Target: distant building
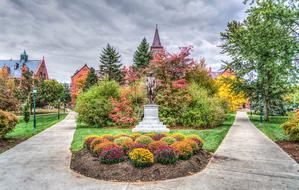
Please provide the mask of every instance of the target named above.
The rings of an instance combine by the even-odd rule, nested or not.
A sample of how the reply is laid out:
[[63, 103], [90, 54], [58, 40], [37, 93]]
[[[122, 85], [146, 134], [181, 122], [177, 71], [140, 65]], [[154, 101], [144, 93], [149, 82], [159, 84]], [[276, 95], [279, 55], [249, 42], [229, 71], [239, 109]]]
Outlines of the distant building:
[[24, 52], [20, 55], [20, 59], [18, 60], [11, 60], [13, 59], [7, 60], [0, 60], [0, 69], [6, 69], [11, 77], [16, 78], [20, 78], [22, 77], [22, 73], [27, 71], [32, 72], [33, 76], [36, 78], [38, 78], [48, 80], [49, 78], [46, 65], [44, 58], [44, 57], [40, 60], [32, 60], [28, 59], [28, 54], [27, 56], [25, 49]]
[[71, 105], [74, 106], [75, 106], [76, 100], [77, 97], [84, 84], [85, 81], [90, 70], [86, 63], [85, 65], [75, 72], [71, 78], [71, 85], [70, 89], [71, 93]]

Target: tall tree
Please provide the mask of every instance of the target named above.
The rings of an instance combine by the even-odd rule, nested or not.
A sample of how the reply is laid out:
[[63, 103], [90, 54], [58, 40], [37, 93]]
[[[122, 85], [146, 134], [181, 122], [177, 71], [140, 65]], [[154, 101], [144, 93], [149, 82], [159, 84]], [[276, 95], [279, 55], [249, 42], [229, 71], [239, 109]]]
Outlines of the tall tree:
[[110, 46], [108, 43], [105, 49], [104, 47], [100, 56], [100, 71], [102, 76], [104, 77], [108, 77], [109, 80], [114, 80], [120, 82], [121, 82], [122, 78], [123, 78], [121, 70], [122, 63], [121, 65], [120, 60], [120, 55], [116, 50], [114, 47]]
[[96, 73], [95, 74], [95, 69], [92, 67], [91, 67], [86, 79], [85, 83], [84, 84], [83, 91], [86, 91], [87, 90], [92, 86], [97, 83], [98, 79]]
[[[224, 43], [221, 46], [223, 50], [222, 52], [228, 54], [233, 60], [226, 63], [226, 67], [233, 69], [237, 77], [233, 85], [234, 89], [238, 91], [242, 90], [251, 98], [255, 101], [260, 100], [263, 104], [265, 120], [269, 120], [269, 112], [271, 108], [271, 103], [277, 102], [277, 100], [281, 100], [283, 95], [290, 89], [290, 83], [294, 83], [298, 78], [299, 69], [295, 59], [299, 50], [299, 46], [293, 29], [296, 28], [296, 22], [291, 22], [295, 16], [298, 21], [298, 11], [282, 1], [274, 1], [266, 0], [262, 1], [257, 1], [254, 7], [249, 8], [247, 18], [242, 23], [234, 21], [229, 23], [226, 31], [220, 34]], [[275, 15], [279, 15], [279, 20]]]
[[18, 106], [18, 101], [14, 94], [15, 90], [16, 90], [14, 80], [11, 78], [10, 77], [7, 69], [1, 69], [0, 67], [0, 109], [8, 111], [13, 111], [17, 110]]
[[148, 66], [151, 58], [151, 55], [149, 49], [149, 44], [146, 39], [147, 38], [143, 38], [143, 39], [137, 48], [137, 50], [135, 52], [133, 60], [134, 64], [135, 67], [139, 68], [143, 68]]

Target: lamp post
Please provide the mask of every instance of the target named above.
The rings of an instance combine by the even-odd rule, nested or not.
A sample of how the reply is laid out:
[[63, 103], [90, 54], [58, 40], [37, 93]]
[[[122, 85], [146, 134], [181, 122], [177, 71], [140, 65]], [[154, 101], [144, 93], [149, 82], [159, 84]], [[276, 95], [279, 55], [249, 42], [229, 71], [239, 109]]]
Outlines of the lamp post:
[[60, 101], [61, 101], [59, 97], [58, 102], [58, 106], [57, 104], [58, 108], [58, 116], [57, 114], [59, 120], [60, 118]]
[[33, 129], [36, 129], [36, 97], [37, 91], [36, 87], [34, 87], [32, 92], [33, 94], [33, 104], [34, 112], [33, 125]]

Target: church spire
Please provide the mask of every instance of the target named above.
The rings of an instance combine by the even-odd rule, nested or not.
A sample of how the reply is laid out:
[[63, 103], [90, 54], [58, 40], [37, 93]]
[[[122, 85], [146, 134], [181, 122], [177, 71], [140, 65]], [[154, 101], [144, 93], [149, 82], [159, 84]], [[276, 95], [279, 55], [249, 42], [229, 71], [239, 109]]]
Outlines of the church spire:
[[159, 51], [163, 49], [163, 46], [161, 44], [160, 38], [159, 36], [158, 25], [156, 24], [155, 32], [153, 42], [151, 47], [151, 51]]
[[162, 47], [161, 44], [158, 30], [158, 26], [156, 23], [156, 27], [153, 41], [152, 46], [153, 47]]

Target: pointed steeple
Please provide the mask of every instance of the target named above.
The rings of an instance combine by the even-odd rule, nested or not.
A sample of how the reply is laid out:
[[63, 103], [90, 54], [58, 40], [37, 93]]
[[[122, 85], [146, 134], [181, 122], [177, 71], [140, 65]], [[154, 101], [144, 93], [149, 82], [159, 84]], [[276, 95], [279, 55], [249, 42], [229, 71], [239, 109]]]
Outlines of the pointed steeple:
[[159, 47], [157, 48], [162, 48], [162, 47], [159, 35], [157, 23], [156, 26], [154, 37], [153, 42], [151, 47], [154, 48]]

